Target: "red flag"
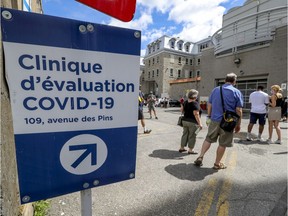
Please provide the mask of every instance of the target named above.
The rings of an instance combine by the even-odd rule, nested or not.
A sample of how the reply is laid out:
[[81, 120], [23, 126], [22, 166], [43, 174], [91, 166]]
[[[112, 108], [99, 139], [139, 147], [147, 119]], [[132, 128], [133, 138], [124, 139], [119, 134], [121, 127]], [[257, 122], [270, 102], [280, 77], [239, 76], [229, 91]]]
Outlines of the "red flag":
[[136, 4], [136, 0], [77, 0], [77, 1], [95, 9], [113, 17], [125, 22], [128, 22], [132, 20], [135, 12]]

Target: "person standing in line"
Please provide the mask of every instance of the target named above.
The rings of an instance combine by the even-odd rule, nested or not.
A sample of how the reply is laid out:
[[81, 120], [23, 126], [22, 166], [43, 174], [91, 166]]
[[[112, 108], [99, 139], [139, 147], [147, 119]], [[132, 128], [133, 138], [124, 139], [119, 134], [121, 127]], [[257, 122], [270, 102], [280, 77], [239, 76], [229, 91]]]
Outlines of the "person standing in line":
[[147, 99], [148, 109], [150, 115], [150, 119], [152, 119], [152, 111], [153, 111], [155, 119], [159, 119], [158, 118], [156, 114], [155, 105], [156, 99], [155, 94], [154, 96], [152, 91], [151, 91]]
[[281, 112], [282, 96], [281, 91], [282, 91], [279, 85], [275, 85], [271, 86], [271, 93], [269, 107], [268, 111], [269, 131], [269, 137], [267, 140], [268, 145], [273, 143], [272, 140], [273, 126], [275, 127], [278, 138], [274, 143], [276, 144], [281, 144], [281, 132], [280, 128], [279, 123], [281, 119]]
[[[213, 169], [217, 170], [226, 168], [225, 164], [221, 162], [223, 156], [227, 147], [233, 147], [233, 132], [227, 132], [220, 128], [220, 123], [223, 116], [223, 110], [221, 101], [220, 86], [213, 89], [209, 98], [207, 110], [207, 118], [206, 123], [208, 126], [208, 130], [206, 138], [202, 146], [200, 156], [193, 162], [197, 166], [202, 166], [203, 159], [205, 154], [211, 146], [211, 143], [215, 143], [219, 137], [219, 144], [216, 153], [216, 157]], [[241, 124], [243, 101], [243, 96], [241, 92], [233, 86], [236, 84], [237, 75], [233, 73], [226, 74], [225, 84], [222, 86], [223, 98], [225, 102], [225, 109], [229, 111], [236, 112], [240, 117], [240, 118], [234, 130], [236, 134], [241, 130]]]
[[184, 147], [188, 145], [188, 154], [199, 154], [193, 150], [195, 146], [196, 141], [197, 131], [202, 129], [202, 125], [199, 113], [200, 109], [199, 103], [196, 100], [198, 95], [198, 91], [194, 89], [191, 89], [188, 93], [188, 100], [181, 104], [181, 113], [184, 113], [184, 118], [182, 122], [183, 126], [183, 133], [181, 139], [181, 145], [179, 151], [181, 153], [187, 151]]
[[254, 125], [257, 121], [258, 119], [259, 127], [257, 140], [262, 142], [264, 141], [262, 137], [261, 136], [264, 129], [264, 127], [266, 120], [266, 114], [267, 112], [266, 107], [269, 103], [269, 96], [267, 93], [263, 92], [264, 87], [262, 86], [258, 86], [257, 91], [252, 92], [249, 97], [249, 103], [251, 103], [250, 120], [247, 131], [247, 135], [246, 140], [248, 141], [252, 141], [251, 132]]
[[146, 128], [144, 117], [143, 111], [144, 101], [143, 93], [140, 91], [139, 90], [138, 101], [138, 120], [142, 121], [141, 122], [141, 124], [144, 130], [144, 134], [149, 134], [152, 130]]

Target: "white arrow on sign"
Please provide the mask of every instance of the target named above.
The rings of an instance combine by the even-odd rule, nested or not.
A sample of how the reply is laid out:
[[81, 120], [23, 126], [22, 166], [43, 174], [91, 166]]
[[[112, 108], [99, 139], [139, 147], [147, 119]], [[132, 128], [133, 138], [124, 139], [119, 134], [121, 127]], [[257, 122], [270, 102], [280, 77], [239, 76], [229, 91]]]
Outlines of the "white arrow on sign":
[[87, 134], [82, 134], [84, 135], [79, 135], [72, 138], [65, 143], [61, 150], [60, 155], [60, 162], [64, 169], [73, 174], [80, 175], [87, 174], [92, 172], [100, 168], [104, 163], [107, 157], [108, 153], [107, 147], [103, 140], [95, 135]]

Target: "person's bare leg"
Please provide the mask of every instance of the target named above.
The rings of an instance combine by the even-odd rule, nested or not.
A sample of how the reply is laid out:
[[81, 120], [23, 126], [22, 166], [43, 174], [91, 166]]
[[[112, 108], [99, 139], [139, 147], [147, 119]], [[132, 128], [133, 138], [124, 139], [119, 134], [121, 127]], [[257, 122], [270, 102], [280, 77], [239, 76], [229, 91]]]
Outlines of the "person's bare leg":
[[275, 121], [274, 123], [274, 127], [275, 127], [278, 138], [278, 140], [281, 140], [281, 130], [279, 126], [279, 121]]
[[202, 145], [201, 152], [199, 157], [204, 157], [205, 153], [207, 152], [211, 145], [211, 143], [205, 140]]
[[259, 125], [259, 135], [262, 135], [264, 129], [264, 125]]
[[145, 123], [144, 119], [141, 119], [141, 124], [144, 129], [145, 127]]
[[269, 134], [269, 138], [267, 138], [271, 140], [272, 139], [273, 125], [273, 121], [269, 121], [269, 126], [268, 130]]
[[254, 125], [255, 124], [249, 123], [248, 127], [247, 131], [248, 129], [248, 133], [251, 133], [252, 129]]
[[216, 157], [215, 164], [219, 165], [224, 154], [226, 149], [226, 147], [222, 146], [219, 145], [216, 152]]

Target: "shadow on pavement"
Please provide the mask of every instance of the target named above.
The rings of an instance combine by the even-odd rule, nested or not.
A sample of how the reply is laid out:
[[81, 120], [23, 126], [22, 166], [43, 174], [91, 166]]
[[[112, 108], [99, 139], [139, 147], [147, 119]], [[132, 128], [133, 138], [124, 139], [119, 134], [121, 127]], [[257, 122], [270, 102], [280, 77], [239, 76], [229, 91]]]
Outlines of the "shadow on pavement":
[[182, 180], [197, 181], [203, 180], [206, 176], [211, 175], [217, 172], [218, 171], [211, 168], [200, 168], [192, 164], [180, 163], [182, 164], [171, 165], [167, 165], [169, 166], [165, 167], [165, 171], [177, 178]]
[[179, 151], [171, 150], [164, 149], [160, 149], [158, 150], [154, 150], [149, 156], [151, 157], [163, 159], [172, 159], [179, 160], [183, 159], [184, 156], [188, 156], [187, 152], [181, 153], [177, 152]]

